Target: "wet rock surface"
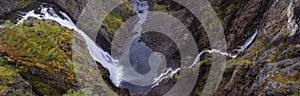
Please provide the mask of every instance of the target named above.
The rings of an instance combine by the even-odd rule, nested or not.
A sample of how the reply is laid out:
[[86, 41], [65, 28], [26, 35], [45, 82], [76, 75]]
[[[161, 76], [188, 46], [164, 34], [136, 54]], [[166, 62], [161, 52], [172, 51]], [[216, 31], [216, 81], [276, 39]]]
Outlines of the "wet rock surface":
[[[299, 56], [297, 46], [300, 42], [299, 41], [299, 35], [290, 35], [293, 32], [289, 29], [291, 24], [291, 20], [295, 19], [295, 17], [290, 17], [288, 13], [293, 15], [297, 11], [291, 11], [297, 8], [297, 3], [290, 1], [272, 1], [268, 2], [271, 3], [268, 9], [263, 15], [261, 22], [260, 20], [259, 35], [255, 42], [247, 51], [241, 58], [244, 58], [238, 63], [233, 60], [229, 60], [227, 71], [223, 74], [233, 74], [229, 76], [224, 76], [223, 82], [220, 87], [216, 93], [216, 95], [263, 95], [261, 96], [270, 95], [292, 95], [299, 94], [299, 87], [297, 83], [299, 80], [299, 68], [298, 64]], [[295, 30], [299, 29], [297, 26]], [[300, 33], [297, 31], [296, 34]]]
[[16, 73], [14, 70], [7, 66], [1, 66], [0, 69], [1, 69], [0, 78], [0, 94], [5, 96], [9, 96], [24, 95], [33, 96], [34, 94], [33, 90], [32, 92], [32, 87], [29, 82], [28, 82], [21, 77], [20, 74]]
[[[300, 19], [300, 3], [293, 0], [210, 0], [220, 19], [225, 29], [225, 33], [228, 46], [228, 52], [233, 53], [257, 30], [259, 31], [254, 43], [244, 52], [241, 53], [237, 59], [228, 59], [225, 72], [222, 79], [222, 83], [214, 95], [218, 96], [229, 95], [231, 96], [248, 95], [258, 95], [262, 96], [271, 95], [299, 95], [300, 89], [299, 83], [300, 77], [300, 63], [299, 59], [300, 53], [300, 34], [298, 26]], [[43, 87], [48, 86], [51, 91], [60, 90], [64, 90], [58, 93], [65, 93], [70, 89], [79, 89], [79, 86], [88, 86], [93, 87], [97, 90], [104, 90], [99, 92], [108, 95], [115, 95], [115, 93], [107, 90], [113, 89], [118, 94], [129, 95], [128, 90], [114, 87], [109, 78], [109, 72], [104, 68], [100, 66], [95, 66], [99, 69], [90, 70], [101, 73], [103, 75], [95, 75], [91, 74], [87, 75], [83, 73], [77, 73], [78, 78], [92, 77], [103, 78], [98, 80], [100, 83], [93, 86], [92, 79], [82, 80], [87, 81], [78, 85], [78, 82], [72, 83], [62, 80], [61, 75], [53, 75], [42, 69], [34, 67], [30, 67], [24, 72], [13, 77], [17, 83], [10, 85], [6, 85], [8, 89], [3, 90], [2, 95], [17, 95], [21, 94], [34, 95], [45, 95], [36, 91], [34, 87]], [[167, 0], [149, 0], [150, 10], [165, 12], [175, 17], [187, 26], [192, 33], [198, 47], [199, 52], [210, 48], [209, 41], [204, 29], [196, 18], [189, 10], [173, 1]], [[38, 3], [27, 3], [23, 4], [18, 7], [6, 5], [16, 5], [23, 0], [1, 0], [0, 5], [1, 9], [0, 14], [3, 23], [5, 19], [14, 20], [19, 17], [14, 15], [18, 9], [27, 11], [32, 9], [42, 2], [52, 3], [58, 6], [55, 10], [62, 10], [66, 12], [72, 17], [73, 21], [76, 21], [88, 0], [38, 0]], [[142, 34], [141, 41], [155, 51], [163, 53], [167, 60], [168, 64], [174, 64], [167, 66], [180, 67], [180, 56], [176, 44], [162, 35], [154, 32], [147, 34]], [[210, 60], [211, 54], [206, 54], [202, 56], [202, 60], [199, 65], [201, 67], [197, 83], [191, 95], [196, 96], [201, 95], [202, 90], [208, 76], [210, 69]], [[100, 27], [96, 41], [104, 50], [110, 52], [112, 39], [115, 34], [109, 25], [104, 25]], [[107, 24], [114, 24], [113, 28], [118, 28], [122, 23], [135, 14], [132, 10], [128, 10], [128, 6], [123, 5], [118, 7], [112, 12], [116, 18], [112, 19], [122, 22], [107, 22]], [[154, 87], [148, 96], [160, 96], [167, 92], [176, 82], [176, 77], [161, 81], [160, 86]], [[85, 54], [89, 52], [80, 52], [79, 47], [86, 46], [81, 37], [74, 38], [79, 45], [73, 45], [78, 49], [74, 49], [76, 53]], [[81, 61], [85, 59], [76, 58], [76, 62], [84, 64], [92, 64], [94, 60]], [[48, 85], [37, 86], [38, 82], [42, 82]], [[143, 96], [146, 94], [130, 94], [134, 96]], [[90, 68], [82, 67], [78, 70], [87, 70]], [[35, 6], [25, 7], [34, 4]], [[45, 22], [51, 23], [49, 20]]]

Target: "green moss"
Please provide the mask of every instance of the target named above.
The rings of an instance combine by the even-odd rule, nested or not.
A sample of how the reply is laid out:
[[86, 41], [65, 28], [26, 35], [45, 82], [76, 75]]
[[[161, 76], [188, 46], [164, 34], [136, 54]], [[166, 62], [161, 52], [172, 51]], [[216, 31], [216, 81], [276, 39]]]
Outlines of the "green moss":
[[71, 8], [71, 0], [67, 0], [66, 4], [66, 8], [69, 9]]
[[272, 57], [268, 59], [267, 60], [268, 63], [274, 63], [279, 61], [276, 59], [276, 58], [279, 53], [279, 52], [280, 51], [275, 49], [271, 54], [270, 56]]
[[9, 63], [4, 59], [1, 57], [0, 58], [0, 67], [3, 67], [9, 70], [13, 71], [17, 71], [15, 67], [10, 65], [11, 64], [7, 64]]
[[268, 64], [269, 63], [274, 63], [279, 61], [277, 60], [271, 59], [267, 59]]
[[91, 89], [81, 89], [77, 91], [71, 90], [68, 91], [67, 94], [62, 95], [64, 96], [93, 96], [93, 91], [92, 93]]
[[21, 0], [16, 4], [16, 8], [24, 8], [28, 6], [30, 4], [36, 1], [34, 0]]
[[250, 54], [254, 60], [255, 59], [259, 56], [259, 54], [262, 48], [261, 45], [262, 47], [261, 43], [262, 44], [260, 40], [256, 40], [254, 43], [254, 47], [251, 49]]
[[18, 75], [17, 72], [14, 67], [9, 65], [8, 63], [7, 65], [7, 61], [3, 60], [5, 59], [0, 58], [0, 94], [1, 94], [9, 89], [11, 84], [12, 84], [17, 81], [16, 80], [15, 78], [20, 78], [22, 77]]
[[1, 80], [1, 83], [4, 83], [5, 85], [12, 84], [13, 83], [13, 79], [12, 76], [16, 75], [16, 72], [7, 68], [3, 67], [0, 67], [0, 72], [1, 72], [0, 76]]
[[163, 12], [167, 12], [168, 5], [162, 5], [154, 4], [154, 8], [153, 6], [154, 10]]
[[14, 25], [10, 20], [5, 20], [3, 24], [1, 25], [5, 27], [10, 27]]
[[0, 94], [5, 92], [5, 89], [6, 91], [9, 87], [1, 85], [0, 86]]
[[180, 76], [177, 72], [174, 76], [177, 81], [180, 77]]
[[239, 8], [239, 4], [232, 4], [230, 5], [225, 9], [229, 10], [233, 10]]
[[291, 49], [285, 54], [284, 54], [286, 58], [296, 58], [300, 56], [300, 48], [297, 48], [296, 45], [289, 45], [289, 49]]
[[202, 95], [202, 91], [197, 91], [196, 94], [196, 96], [201, 96]]
[[250, 60], [246, 60], [246, 59], [243, 61], [244, 65], [245, 63], [247, 67], [248, 66], [252, 65], [252, 61]]
[[129, 2], [124, 2], [126, 3], [122, 3], [121, 6], [125, 8], [128, 12], [130, 14], [134, 14], [135, 12], [133, 8], [131, 6]]
[[293, 96], [299, 96], [299, 93], [296, 92], [291, 95]]
[[250, 67], [248, 66], [252, 65], [253, 61], [252, 63], [252, 60], [244, 58], [245, 57], [238, 57], [240, 58], [233, 59], [232, 58], [230, 63], [229, 61], [229, 65], [228, 63], [226, 67], [229, 67], [240, 64], [244, 64], [246, 67]]
[[47, 96], [52, 95], [49, 93], [56, 93], [54, 92], [49, 92], [49, 89], [51, 89], [51, 86], [43, 83], [41, 82], [34, 81], [30, 81], [28, 82], [32, 85], [33, 89], [34, 89], [39, 93], [45, 95], [49, 95]]
[[121, 16], [114, 12], [110, 14], [106, 17], [106, 19], [103, 24], [105, 26], [108, 28], [108, 32], [115, 34], [118, 28], [123, 24], [123, 20], [122, 20]]
[[10, 28], [3, 30], [3, 37], [0, 41], [0, 49], [10, 55], [5, 58], [8, 60], [22, 65], [39, 67], [39, 68], [47, 70], [54, 73], [57, 72], [66, 72], [65, 74], [73, 73], [72, 68], [73, 67], [71, 63], [68, 59], [71, 58], [72, 53], [71, 49], [72, 41], [72, 32], [65, 28], [61, 27], [57, 25], [50, 25], [46, 23], [42, 22], [34, 22], [31, 27], [30, 24], [20, 24], [16, 27]]
[[115, 34], [119, 27], [124, 23], [123, 18], [125, 18], [121, 16], [118, 12], [122, 11], [121, 12], [123, 13], [121, 14], [132, 15], [136, 12], [134, 10], [129, 3], [130, 2], [125, 2], [121, 4], [120, 3], [120, 8], [118, 8], [114, 10], [110, 13], [108, 14], [103, 23], [102, 26], [106, 27], [108, 32], [112, 34]]

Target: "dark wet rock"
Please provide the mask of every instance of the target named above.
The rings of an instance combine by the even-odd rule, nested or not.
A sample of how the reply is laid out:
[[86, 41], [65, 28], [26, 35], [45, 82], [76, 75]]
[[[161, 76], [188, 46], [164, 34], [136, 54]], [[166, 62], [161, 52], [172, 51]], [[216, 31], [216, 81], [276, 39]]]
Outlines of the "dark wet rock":
[[97, 65], [97, 64], [89, 54], [89, 52], [87, 48], [86, 42], [82, 36], [81, 37], [79, 33], [75, 33], [73, 39], [74, 39], [74, 43], [72, 46], [73, 60], [75, 68], [76, 79], [78, 82], [78, 89], [89, 88], [91, 89], [94, 95], [99, 94], [106, 96], [115, 96], [117, 92], [116, 93], [112, 91], [114, 89], [109, 88], [107, 84], [113, 84], [111, 83], [107, 83], [106, 80], [109, 80], [109, 76], [108, 78], [103, 78], [101, 77], [105, 77], [110, 74], [109, 73], [108, 71], [102, 70], [99, 68], [101, 70], [98, 70], [98, 67], [101, 65]]
[[[254, 44], [247, 50], [245, 54], [237, 59], [230, 60], [227, 66], [231, 67], [227, 68], [224, 74], [231, 74], [230, 76], [224, 75], [223, 80], [221, 85], [215, 95], [259, 95], [263, 96], [268, 95], [294, 95], [299, 93], [299, 55], [297, 50], [300, 48], [296, 46], [300, 43], [298, 40], [299, 36], [300, 35], [289, 35], [293, 32], [290, 29], [294, 22], [289, 22], [295, 19], [288, 15], [289, 10], [294, 10], [292, 9], [297, 8], [295, 3], [290, 3], [290, 1], [269, 1], [270, 5], [268, 10], [264, 13], [263, 18], [260, 22], [259, 33], [258, 37]], [[245, 68], [241, 70], [238, 66], [233, 66], [235, 62], [240, 62], [239, 65], [248, 65], [245, 61], [250, 61], [250, 65]], [[238, 75], [234, 73], [239, 70], [244, 72], [242, 73], [244, 74]], [[235, 85], [232, 87], [226, 87], [226, 86]], [[288, 4], [292, 4], [290, 8]], [[292, 15], [295, 13], [290, 11]], [[242, 61], [238, 61], [243, 57]], [[297, 31], [296, 34], [300, 33]], [[296, 29], [298, 30], [297, 26]]]
[[87, 0], [39, 0], [39, 1], [51, 3], [56, 5], [69, 14], [69, 17], [70, 15], [72, 19], [76, 22], [81, 13], [81, 12], [86, 5], [89, 1]]
[[[54, 29], [55, 27], [56, 26], [60, 26], [59, 24], [50, 20], [40, 20], [33, 18], [29, 18], [29, 20], [22, 24], [23, 26], [19, 25], [14, 27], [14, 29], [11, 29], [7, 28], [6, 30], [2, 31], [4, 36], [1, 39], [1, 51], [7, 53], [7, 56], [4, 56], [6, 60], [13, 63], [9, 64], [16, 67], [16, 69], [22, 78], [23, 79], [30, 83], [32, 91], [36, 94], [39, 95], [57, 95], [66, 93], [68, 90], [72, 89], [76, 89], [77, 87], [76, 82], [71, 78], [75, 78], [72, 75], [73, 73], [71, 69], [72, 66], [69, 66], [67, 62], [70, 61], [70, 57], [65, 58], [68, 48], [65, 47], [71, 45], [66, 42], [71, 39], [65, 38], [64, 37], [65, 42], [63, 44], [67, 46], [60, 46], [60, 47], [63, 51], [59, 54], [63, 57], [59, 57], [64, 60], [66, 61], [64, 62], [56, 62], [57, 59], [50, 59], [51, 61], [46, 62], [42, 62], [34, 59], [39, 58], [37, 57], [26, 58], [29, 56], [17, 57], [21, 55], [15, 55], [18, 54], [23, 54], [24, 51], [20, 52], [21, 51], [17, 52], [10, 50], [11, 43], [7, 43], [5, 38], [8, 37], [16, 31], [10, 31], [17, 28], [20, 29], [27, 29], [25, 28], [29, 29], [23, 31], [28, 31], [28, 34], [31, 32], [27, 30], [31, 30], [35, 27], [46, 28], [42, 31], [48, 32], [50, 31], [44, 26], [48, 26], [50, 30], [53, 26], [53, 29], [59, 31], [58, 29]], [[44, 55], [51, 54], [50, 50], [49, 52], [47, 48], [44, 47], [48, 46], [49, 48], [49, 45], [45, 44], [40, 44], [38, 45], [41, 49], [42, 47], [46, 48], [42, 51], [40, 51], [40, 53], [45, 52]], [[26, 38], [26, 36], [30, 36], [32, 35], [18, 35], [20, 40], [20, 38]], [[56, 27], [57, 28], [66, 32], [67, 29], [63, 27]], [[31, 53], [26, 53], [26, 55], [32, 54], [32, 53], [36, 51], [36, 49], [31, 51], [26, 51], [29, 52], [33, 52]], [[23, 42], [19, 42], [18, 44], [23, 44], [27, 42], [28, 44], [28, 39]], [[29, 41], [36, 43], [40, 41], [34, 41], [39, 39], [34, 39], [33, 41]], [[41, 60], [50, 60], [43, 57], [42, 56]], [[47, 35], [52, 36], [56, 34], [54, 33], [50, 35], [49, 34]], [[51, 39], [46, 42], [51, 43]], [[25, 49], [15, 49], [18, 50], [23, 50]], [[60, 40], [58, 39], [56, 38], [56, 40]], [[35, 55], [33, 56], [37, 56], [39, 55]], [[59, 35], [63, 36], [62, 34]], [[34, 49], [34, 46], [30, 46], [33, 47]], [[66, 54], [63, 56], [61, 55]], [[42, 34], [44, 33], [39, 33]], [[40, 37], [35, 37], [38, 38]]]
[[[113, 10], [112, 11], [105, 19], [98, 31], [96, 38], [96, 43], [104, 49], [105, 51], [110, 53], [111, 51], [111, 43], [118, 28], [128, 19], [136, 14], [131, 7], [128, 2], [126, 2], [118, 6]], [[118, 22], [116, 21], [120, 21], [121, 22]]]
[[[229, 52], [234, 53], [233, 50], [238, 48], [258, 29], [258, 36], [253, 44], [244, 52], [242, 52], [238, 58], [228, 60], [225, 72], [223, 76], [222, 82], [215, 94], [216, 96], [223, 95], [237, 96], [246, 95], [298, 95], [300, 88], [299, 84], [300, 78], [300, 67], [299, 63], [300, 49], [300, 34], [299, 29], [296, 25], [300, 22], [300, 3], [291, 3], [290, 0], [210, 0], [217, 14], [222, 21], [225, 31]], [[106, 95], [116, 94], [110, 91], [106, 84], [109, 84], [114, 91], [118, 94], [129, 95], [127, 90], [114, 87], [109, 78], [109, 72], [100, 66], [93, 65], [94, 61], [89, 57], [87, 51], [81, 52], [80, 47], [86, 46], [81, 37], [75, 38], [75, 40], [78, 44], [73, 46], [76, 53], [84, 53], [88, 59], [80, 58], [76, 58], [76, 62], [85, 64], [89, 64], [96, 67], [92, 69], [95, 74], [78, 73], [78, 78], [96, 77], [99, 78], [103, 77], [104, 80], [100, 79], [98, 84], [92, 83], [93, 79], [80, 79], [86, 81], [78, 85], [62, 80], [61, 75], [53, 76], [46, 71], [35, 67], [29, 67], [27, 71], [21, 74], [24, 77], [19, 80], [22, 83], [11, 86], [12, 88], [18, 88], [25, 90], [30, 95], [31, 90], [27, 89], [31, 85], [34, 89], [41, 86], [48, 87], [51, 92], [57, 89], [65, 91], [69, 89], [79, 89], [78, 86], [83, 86], [88, 85], [95, 88], [94, 90], [100, 90]], [[157, 5], [164, 6], [164, 11], [169, 14], [175, 17], [187, 26], [192, 33], [198, 46], [199, 52], [205, 49], [209, 49], [209, 41], [204, 29], [201, 24], [191, 12], [182, 6], [171, 0], [149, 0], [150, 9], [156, 11], [153, 6]], [[174, 67], [179, 67], [180, 63], [179, 53], [177, 47], [170, 39], [166, 39], [162, 34], [143, 34], [141, 41], [144, 42], [155, 51], [163, 53], [167, 57], [167, 62], [175, 65], [168, 65]], [[96, 41], [104, 50], [110, 52], [111, 42], [117, 28], [135, 13], [126, 6], [120, 5], [112, 13], [115, 18], [112, 20], [107, 19], [107, 21], [117, 20], [123, 22], [113, 22], [114, 31], [110, 26], [102, 25], [99, 30]], [[38, 1], [52, 3], [60, 7], [56, 9], [61, 9], [66, 12], [76, 21], [88, 0], [40, 0]], [[205, 54], [201, 62], [201, 68], [197, 83], [191, 95], [200, 95], [209, 73], [210, 69], [209, 54]], [[176, 82], [176, 78], [170, 78], [162, 81], [159, 86], [153, 88], [149, 95], [154, 96], [161, 95], [168, 91]], [[0, 3], [0, 15], [8, 13], [19, 8], [28, 10], [27, 8], [6, 6], [9, 5], [18, 5], [19, 0], [2, 0]], [[81, 70], [87, 70], [92, 68], [81, 66]], [[14, 89], [10, 93], [20, 94]], [[134, 96], [143, 96], [140, 94], [130, 94]], [[10, 14], [5, 17], [12, 19]], [[38, 94], [40, 94], [39, 91], [32, 90]], [[98, 73], [102, 73], [102, 75], [94, 75]], [[290, 34], [294, 32], [294, 36]], [[28, 86], [27, 88], [21, 86]], [[47, 84], [41, 84], [41, 82]]]
[[[5, 96], [14, 96], [23, 95], [32, 96], [36, 94], [32, 91], [32, 85], [31, 87], [30, 83], [25, 80], [11, 67], [4, 67], [2, 66], [4, 65], [0, 66], [0, 95]], [[3, 63], [2, 60], [1, 63]]]
[[30, 11], [40, 6], [41, 3], [36, 0], [25, 0], [27, 1], [21, 0], [1, 0], [0, 3], [0, 5], [2, 12], [0, 10], [0, 23], [4, 22], [4, 20], [9, 20], [14, 23], [16, 23], [18, 19], [19, 19], [21, 15], [25, 15], [22, 13], [25, 12]]
[[17, 9], [22, 9], [30, 5], [37, 0], [1, 0], [0, 3], [0, 8], [1, 6], [0, 12], [0, 16], [4, 16], [3, 15], [8, 13]]

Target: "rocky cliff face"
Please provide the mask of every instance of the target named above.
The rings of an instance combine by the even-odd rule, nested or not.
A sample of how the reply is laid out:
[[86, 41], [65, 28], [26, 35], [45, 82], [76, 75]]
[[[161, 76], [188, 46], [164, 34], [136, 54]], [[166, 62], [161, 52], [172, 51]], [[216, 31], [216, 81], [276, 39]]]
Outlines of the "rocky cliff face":
[[[300, 18], [300, 2], [296, 0], [210, 0], [219, 17], [222, 21], [223, 26], [225, 29], [225, 33], [228, 46], [228, 53], [236, 53], [235, 49], [237, 49], [250, 37], [257, 31], [258, 35], [252, 45], [243, 52], [235, 59], [228, 58], [225, 72], [221, 84], [215, 94], [216, 96], [223, 95], [237, 96], [244, 95], [294, 95], [296, 96], [300, 94], [300, 34], [299, 30]], [[54, 91], [58, 88], [64, 90], [57, 93], [62, 94], [71, 89], [79, 90], [74, 82], [69, 82], [67, 78], [63, 79], [57, 79], [58, 74], [44, 73], [46, 69], [23, 65], [27, 71], [16, 72], [9, 69], [8, 74], [0, 72], [0, 93], [3, 95], [18, 94], [37, 95], [47, 95], [47, 91], [43, 94], [44, 90], [35, 90], [40, 87], [47, 87]], [[201, 24], [191, 12], [184, 7], [170, 0], [149, 0], [150, 10], [165, 12], [174, 16], [187, 26], [192, 33], [195, 40], [200, 51], [210, 48], [209, 41], [204, 29]], [[54, 4], [57, 8], [67, 12], [72, 18], [75, 23], [88, 0], [30, 0], [25, 2], [24, 0], [1, 0], [0, 5], [1, 8], [0, 13], [1, 19], [12, 19], [10, 17], [19, 10], [27, 10], [32, 4], [45, 2]], [[105, 22], [99, 30], [96, 42], [109, 52], [110, 50], [112, 39], [118, 27], [130, 17], [135, 14], [127, 3], [118, 7], [106, 18]], [[147, 43], [149, 47], [153, 48], [157, 51], [162, 52], [166, 44], [170, 44], [165, 52], [167, 59], [171, 59], [169, 62], [175, 63], [178, 68], [180, 57], [176, 45], [170, 40], [155, 38], [157, 34], [143, 34], [142, 41]], [[201, 63], [201, 68], [197, 83], [191, 95], [200, 95], [210, 69], [210, 54], [205, 54]], [[148, 95], [162, 95], [176, 82], [176, 78], [162, 81], [161, 86], [155, 87]], [[127, 94], [125, 89], [112, 88], [120, 94]], [[14, 78], [10, 85], [2, 80], [12, 80], [8, 78]], [[2, 66], [0, 61], [0, 71], [6, 69], [8, 66]], [[108, 79], [108, 73], [102, 70], [105, 79]], [[105, 89], [109, 87], [102, 83], [98, 85]], [[8, 52], [1, 50], [4, 56], [9, 56]], [[16, 66], [15, 62], [11, 62], [7, 65]], [[19, 60], [12, 58], [16, 56], [12, 56], [5, 59]], [[108, 91], [104, 94], [116, 94]], [[45, 80], [48, 78], [57, 78], [52, 80]], [[7, 78], [1, 78], [8, 75], [12, 76]], [[63, 72], [61, 75], [66, 76]], [[4, 20], [0, 21], [4, 24]], [[80, 38], [76, 38], [80, 41]], [[65, 86], [59, 86], [63, 84]]]
[[[227, 62], [226, 70], [223, 77], [222, 83], [215, 94], [216, 96], [227, 95], [233, 96], [248, 95], [263, 95], [261, 96], [270, 95], [295, 95], [299, 94], [299, 55], [300, 46], [299, 37], [300, 37], [298, 17], [299, 11], [299, 2], [292, 0], [241, 0], [237, 1], [227, 0], [212, 0], [211, 2], [222, 21], [223, 26], [225, 27], [225, 31], [228, 47], [228, 52], [232, 53], [236, 53], [234, 49], [238, 49], [243, 43], [257, 31], [259, 31], [255, 41], [245, 52], [241, 53], [239, 57], [235, 59], [229, 59]], [[187, 22], [189, 17], [192, 23], [188, 23], [186, 24], [190, 30], [195, 35], [194, 37], [198, 44], [200, 50], [208, 48], [208, 42], [205, 41], [205, 34], [201, 33], [204, 32], [200, 24], [193, 15], [187, 11], [182, 11], [184, 8], [173, 2], [169, 3], [163, 3], [166, 2], [157, 0], [155, 4], [169, 5], [166, 10], [172, 13], [183, 22]], [[205, 59], [201, 64], [201, 70], [198, 79], [198, 83], [194, 89], [194, 93], [191, 95], [200, 95], [201, 91], [201, 87], [206, 80], [210, 66], [209, 59]], [[209, 54], [208, 54], [203, 58], [208, 58]], [[155, 93], [159, 93], [161, 91], [155, 91]]]
[[88, 2], [88, 0], [40, 0], [38, 1], [51, 3], [56, 5], [69, 14], [74, 21], [76, 22], [81, 12], [85, 6]]
[[299, 55], [299, 28], [296, 22], [299, 17], [297, 17], [299, 2], [294, 2], [294, 0], [277, 0], [273, 1], [271, 0], [267, 2], [268, 9], [260, 15], [261, 20], [257, 21], [259, 34], [254, 44], [239, 58], [242, 61], [238, 62], [234, 60], [229, 60], [228, 68], [225, 74], [230, 74], [232, 75], [225, 76], [222, 85], [217, 92], [216, 95], [258, 95], [293, 95], [299, 94]]
[[[0, 16], [1, 16], [10, 12], [11, 11], [18, 9], [20, 9], [24, 8], [36, 0], [30, 0], [26, 1], [22, 0], [2, 0], [0, 4], [1, 7], [0, 12]], [[12, 6], [13, 5], [15, 6]]]

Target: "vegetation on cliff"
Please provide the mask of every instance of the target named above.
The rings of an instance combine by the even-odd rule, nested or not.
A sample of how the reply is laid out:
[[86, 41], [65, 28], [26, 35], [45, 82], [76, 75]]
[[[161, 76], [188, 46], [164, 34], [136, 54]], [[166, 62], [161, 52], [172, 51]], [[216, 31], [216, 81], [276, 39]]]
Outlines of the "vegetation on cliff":
[[[67, 83], [71, 84], [74, 80], [74, 70], [71, 59], [72, 53], [71, 48], [72, 42], [72, 33], [73, 31], [66, 28], [60, 26], [51, 21], [46, 22], [42, 21], [34, 20], [29, 20], [15, 26], [11, 26], [10, 20], [5, 22], [2, 26], [7, 27], [1, 31], [0, 50], [1, 53], [6, 53], [3, 56], [7, 62], [13, 62], [10, 64], [2, 64], [0, 65], [15, 66], [16, 70], [19, 70], [14, 73], [6, 73], [11, 74], [19, 73], [30, 83], [37, 94], [42, 95], [61, 94], [70, 89], [72, 85], [65, 84]], [[46, 78], [56, 78], [59, 80], [52, 80]], [[4, 72], [3, 68], [0, 70]], [[51, 85], [55, 83], [57, 85]], [[60, 85], [64, 83], [64, 86]]]

